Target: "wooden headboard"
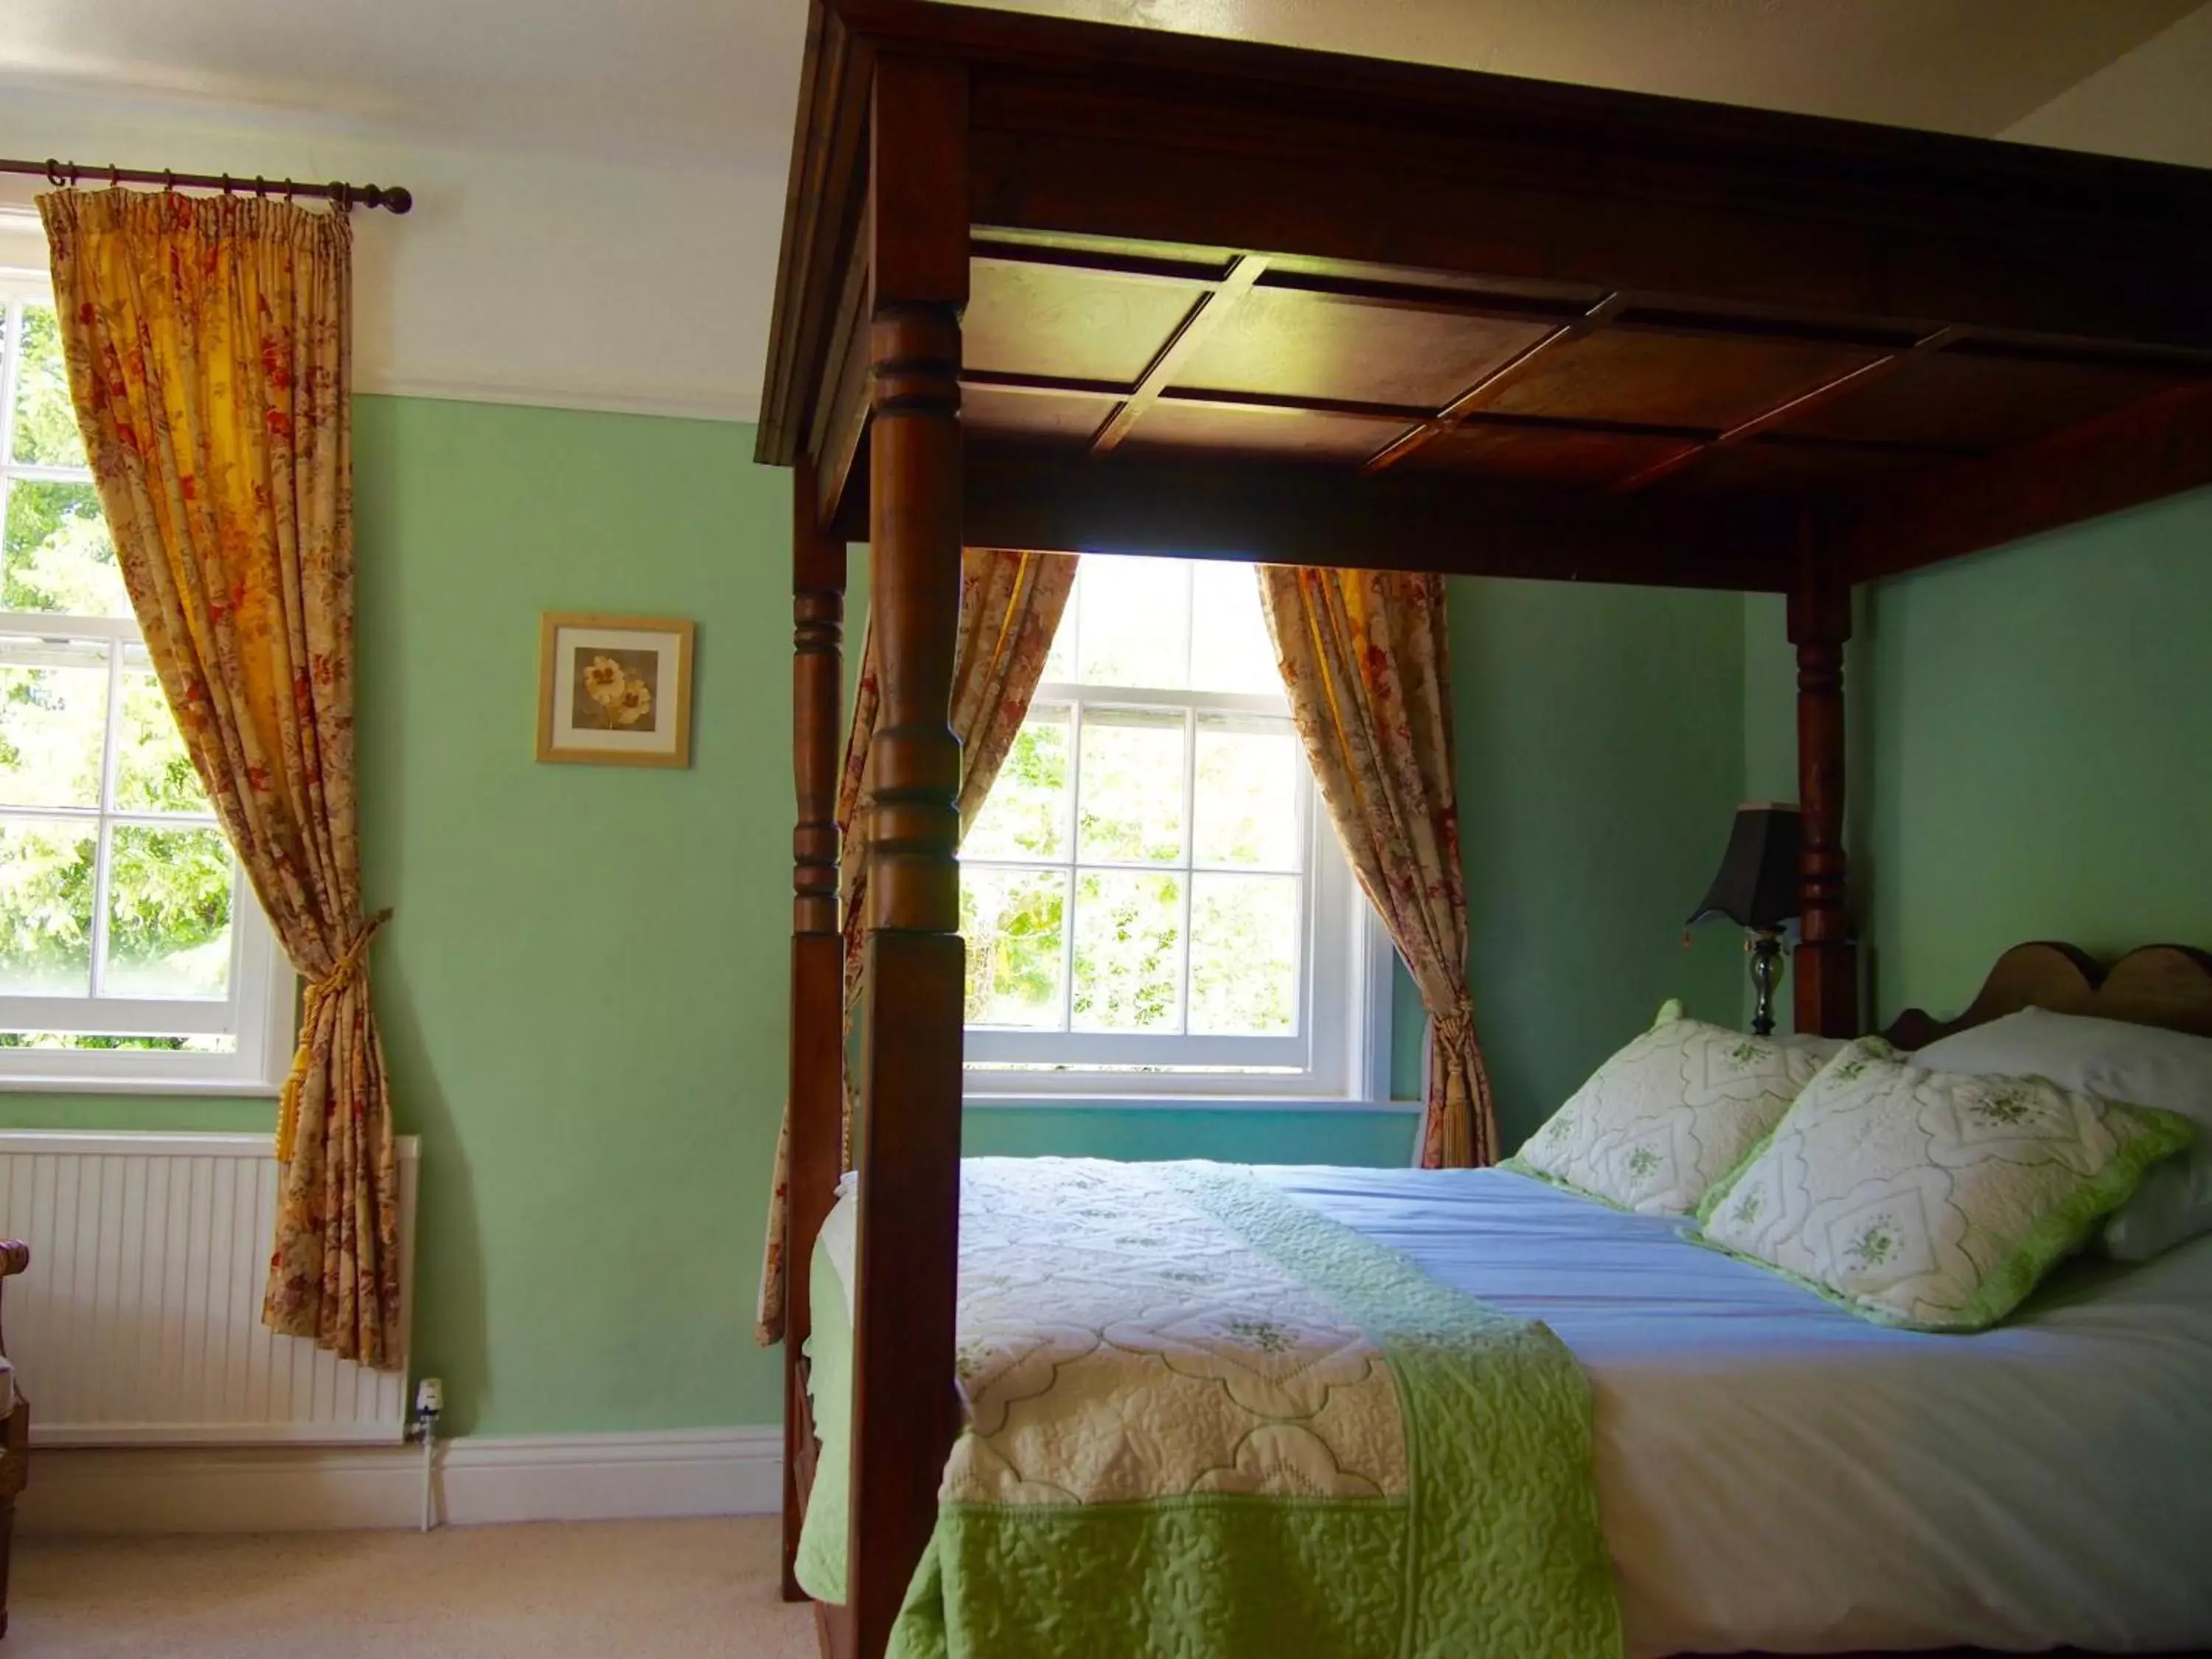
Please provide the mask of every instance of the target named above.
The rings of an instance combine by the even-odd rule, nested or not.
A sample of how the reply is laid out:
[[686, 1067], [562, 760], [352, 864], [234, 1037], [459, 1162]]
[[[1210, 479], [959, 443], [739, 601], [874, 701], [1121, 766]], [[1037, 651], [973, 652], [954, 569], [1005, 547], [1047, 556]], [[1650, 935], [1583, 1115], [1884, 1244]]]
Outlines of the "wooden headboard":
[[2161, 945], [2139, 947], [2106, 965], [2078, 947], [2057, 942], [2033, 942], [2014, 946], [2000, 957], [1970, 1006], [1954, 1020], [1942, 1022], [1918, 1007], [1904, 1012], [1882, 1035], [1905, 1050], [2032, 1006], [2058, 1012], [2091, 1016], [2212, 1036], [2212, 953], [2184, 945]]

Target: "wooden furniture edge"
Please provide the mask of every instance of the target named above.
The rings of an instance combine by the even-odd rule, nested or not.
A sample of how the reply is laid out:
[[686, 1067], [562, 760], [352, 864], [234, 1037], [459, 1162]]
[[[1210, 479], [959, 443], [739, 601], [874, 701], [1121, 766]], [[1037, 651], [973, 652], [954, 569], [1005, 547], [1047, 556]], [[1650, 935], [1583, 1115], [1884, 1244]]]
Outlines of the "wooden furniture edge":
[[[27, 1483], [28, 1440], [30, 1403], [17, 1384], [11, 1411], [0, 1428], [0, 1637], [4, 1637], [8, 1626], [8, 1589], [16, 1499]], [[0, 1288], [6, 1278], [27, 1272], [30, 1261], [30, 1247], [20, 1241], [0, 1242]], [[0, 1331], [0, 1357], [5, 1357], [4, 1333]]]
[[[992, 58], [967, 31], [1012, 30], [1009, 63], [1057, 42], [1074, 67], [1089, 49], [1053, 32], [1085, 27], [891, 0], [844, 0], [815, 12], [801, 104], [777, 313], [757, 455], [769, 462], [801, 459], [811, 434], [830, 465], [797, 494], [805, 535], [871, 539], [878, 551], [887, 732], [871, 782], [870, 1014], [864, 1023], [860, 1163], [889, 1160], [915, 1176], [910, 1191], [864, 1182], [855, 1310], [854, 1480], [849, 1606], [817, 1610], [828, 1651], [878, 1654], [933, 1512], [933, 1491], [956, 1419], [910, 1388], [949, 1345], [957, 1223], [959, 944], [942, 902], [953, 868], [945, 818], [953, 780], [938, 714], [959, 544], [1069, 544], [1084, 551], [1126, 536], [1145, 507], [1097, 489], [1088, 501], [1052, 500], [1047, 468], [1018, 459], [993, 481], [994, 453], [964, 463], [958, 423], [961, 308], [977, 218], [956, 186], [972, 147], [970, 64]], [[1787, 591], [1797, 659], [1800, 793], [1814, 823], [1800, 878], [1808, 925], [1796, 980], [1800, 1029], [1846, 1036], [1858, 1030], [1858, 983], [1840, 830], [1844, 797], [1842, 647], [1850, 633], [1849, 584], [1956, 552], [1899, 491], [1874, 513], [1848, 517], [1817, 507], [1773, 530], [1771, 548], [1704, 549], [1698, 584]], [[1186, 79], [1210, 64], [1261, 83], [1298, 64], [1345, 65], [1355, 94], [1470, 83], [1451, 73], [1109, 30], [1129, 64], [1162, 63]], [[2118, 201], [2205, 191], [2203, 181], [1945, 139], [1959, 167], [1988, 166], [2015, 196], [2062, 174]], [[1669, 580], [1613, 553], [1578, 565], [1531, 541], [1519, 567], [1483, 573]], [[787, 1351], [794, 1452], [789, 1505], [803, 1512], [815, 1445], [800, 1363]], [[2039, 511], [2064, 514], [2124, 504], [2093, 483]], [[2194, 475], [2188, 428], [2148, 484]], [[2165, 429], [2148, 404], [2099, 428], [2135, 434]], [[786, 1271], [803, 1277], [812, 1234], [797, 1224]], [[892, 1413], [867, 1409], [902, 1375], [909, 1382]], [[1692, 107], [1647, 99], [1636, 106], [1651, 119]], [[1747, 112], [1702, 112], [1709, 137]], [[1829, 123], [1830, 138], [1869, 143], [1863, 129]], [[1895, 158], [1939, 153], [1900, 137]], [[1129, 462], [1120, 456], [1094, 467], [1100, 480]]]
[[832, 1204], [842, 1161], [844, 1082], [843, 985], [844, 940], [839, 910], [841, 832], [836, 816], [844, 744], [842, 714], [846, 544], [817, 529], [811, 465], [803, 460], [793, 474], [793, 776], [794, 807], [784, 1273], [785, 1468], [781, 1589], [787, 1600], [804, 1599], [793, 1567], [817, 1447], [809, 1409], [803, 1346], [811, 1331], [811, 1260], [816, 1239]]
[[[1374, 259], [1389, 242], [1399, 266], [1510, 277], [1549, 260], [1544, 276], [1634, 289], [1997, 331], [2212, 351], [2201, 293], [2212, 263], [2212, 183], [2197, 169], [1796, 114], [1093, 22], [906, 0], [829, 0], [812, 8], [802, 74], [757, 458], [787, 465], [812, 423], [845, 252], [866, 238], [867, 82], [880, 54], [934, 58], [973, 72], [979, 82], [970, 225], [985, 230], [1076, 232], [1279, 255]], [[1496, 214], [1389, 215], [1308, 244], [1261, 234], [1285, 222], [1263, 191], [1216, 191], [1206, 202], [1170, 202], [1173, 191], [1103, 188], [1097, 166], [1073, 164], [1068, 183], [1037, 191], [1040, 144], [1086, 145], [1174, 177], [1196, 157], [1241, 167], [1261, 150], [1305, 166], [1242, 129], [1252, 121], [1336, 164], [1440, 187], [1474, 179], [1492, 190], [1519, 178], [1566, 229], [1592, 190], [1609, 191], [1628, 216], [1571, 259], [1558, 240], [1486, 222]], [[1720, 199], [1765, 216], [1767, 258], [1734, 258], [1710, 289], [1690, 280], [1647, 208], [1662, 200], [1723, 239], [1733, 222]], [[2109, 303], [2113, 276], [2148, 235], [2171, 254], [2136, 280], [2124, 318]], [[1130, 143], [1129, 102], [1144, 100], [1173, 128], [1171, 145]], [[2007, 276], [2023, 256], [2038, 261], [2037, 284]], [[1815, 233], [1852, 240], [1856, 258], [1828, 247]]]
[[1826, 1036], [1853, 1036], [1860, 1029], [1859, 963], [1852, 921], [1844, 836], [1847, 761], [1844, 652], [1851, 633], [1850, 594], [1839, 565], [1809, 522], [1802, 528], [1796, 582], [1789, 593], [1786, 626], [1796, 665], [1796, 756], [1802, 830], [1799, 870], [1800, 939], [1793, 952], [1791, 976], [1796, 1030]]
[[2141, 946], [2107, 962], [2074, 945], [2055, 941], [2032, 941], [2011, 947], [1999, 957], [1972, 1000], [1960, 1015], [1945, 1021], [1917, 1006], [1904, 1010], [1881, 1034], [1899, 1048], [1908, 1051], [2033, 1006], [2062, 1013], [2112, 1019], [2212, 1036], [2212, 951], [2173, 943]]

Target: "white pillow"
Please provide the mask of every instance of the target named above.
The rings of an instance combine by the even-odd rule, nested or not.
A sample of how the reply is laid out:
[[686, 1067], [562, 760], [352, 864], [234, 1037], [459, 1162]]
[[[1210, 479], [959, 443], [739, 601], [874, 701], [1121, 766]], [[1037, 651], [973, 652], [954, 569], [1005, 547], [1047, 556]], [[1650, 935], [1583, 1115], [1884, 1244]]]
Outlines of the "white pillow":
[[1933, 1042], [1913, 1057], [1919, 1066], [1957, 1073], [2041, 1076], [2070, 1090], [2179, 1114], [2197, 1125], [2197, 1139], [2186, 1156], [2166, 1160], [2148, 1170], [2134, 1196], [2106, 1223], [2104, 1247], [2115, 1258], [2139, 1261], [2212, 1230], [2212, 1039], [2138, 1024], [2030, 1008]]
[[1771, 1129], [1823, 1061], [1818, 1051], [1683, 1018], [1680, 1002], [1668, 1001], [1653, 1028], [1611, 1057], [1505, 1166], [1638, 1212], [1684, 1215]]
[[1872, 1036], [1860, 1040], [1814, 1077], [1759, 1149], [1708, 1194], [1698, 1210], [1704, 1241], [1802, 1280], [1875, 1322], [1935, 1331], [1978, 1331], [2004, 1318], [2053, 1264], [2072, 1253], [2135, 1190], [2146, 1170], [2189, 1143], [2192, 1126], [2178, 1116], [2111, 1103], [2039, 1078], [1934, 1072]]

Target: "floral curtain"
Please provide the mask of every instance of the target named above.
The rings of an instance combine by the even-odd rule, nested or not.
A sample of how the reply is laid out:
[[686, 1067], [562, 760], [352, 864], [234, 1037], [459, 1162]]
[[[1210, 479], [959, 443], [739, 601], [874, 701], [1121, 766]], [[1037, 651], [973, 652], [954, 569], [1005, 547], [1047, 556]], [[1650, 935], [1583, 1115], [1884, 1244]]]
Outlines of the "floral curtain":
[[1454, 776], [1443, 579], [1438, 576], [1261, 565], [1261, 591], [1297, 726], [1349, 862], [1415, 981], [1431, 1019], [1429, 1082], [1418, 1157], [1423, 1167], [1462, 1167], [1492, 1163], [1496, 1151], [1495, 1108], [1479, 1046], [1465, 969], [1468, 935]]
[[[951, 726], [962, 744], [961, 787], [957, 804], [963, 833], [983, 804], [1026, 715], [1073, 586], [1079, 562], [1071, 555], [970, 549], [963, 553], [962, 592], [951, 704]], [[836, 811], [841, 834], [841, 908], [843, 919], [846, 1033], [849, 1047], [864, 960], [866, 886], [865, 778], [869, 744], [878, 717], [879, 693], [872, 627], [864, 642]], [[756, 1334], [763, 1346], [782, 1339], [789, 1123], [787, 1116], [778, 1140]], [[857, 1079], [848, 1066], [842, 1160], [848, 1167]]]
[[350, 240], [346, 217], [273, 201], [71, 189], [40, 198], [74, 404], [134, 611], [194, 765], [282, 945], [307, 983], [298, 1045], [280, 1109], [280, 1208], [262, 1316], [268, 1326], [374, 1367], [400, 1364], [397, 1170], [385, 1061], [368, 994], [368, 947], [383, 917], [365, 915], [360, 894], [354, 766], [349, 366]]

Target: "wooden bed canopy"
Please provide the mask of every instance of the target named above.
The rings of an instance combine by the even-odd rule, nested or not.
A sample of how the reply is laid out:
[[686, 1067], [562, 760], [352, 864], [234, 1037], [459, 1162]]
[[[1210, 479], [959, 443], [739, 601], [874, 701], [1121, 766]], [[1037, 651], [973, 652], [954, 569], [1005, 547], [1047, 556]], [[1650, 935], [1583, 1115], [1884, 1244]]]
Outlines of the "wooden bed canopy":
[[962, 546], [1129, 552], [1784, 592], [1798, 663], [1803, 924], [1793, 975], [1798, 1028], [1837, 1035], [1861, 1030], [1844, 865], [1842, 669], [1851, 586], [2212, 481], [2212, 173], [1814, 118], [907, 0], [814, 0], [805, 62], [757, 459], [794, 469], [796, 864], [792, 1013], [787, 1563], [814, 1454], [798, 1352], [809, 1328], [806, 1261], [837, 1176], [843, 1064], [836, 798], [846, 544], [867, 542], [884, 715], [872, 750], [867, 985], [854, 1150], [860, 1185], [848, 1604], [821, 1616], [833, 1652], [879, 1655], [928, 1532], [956, 1416], [953, 1348], [963, 1005], [956, 854], [958, 750], [946, 723]]

